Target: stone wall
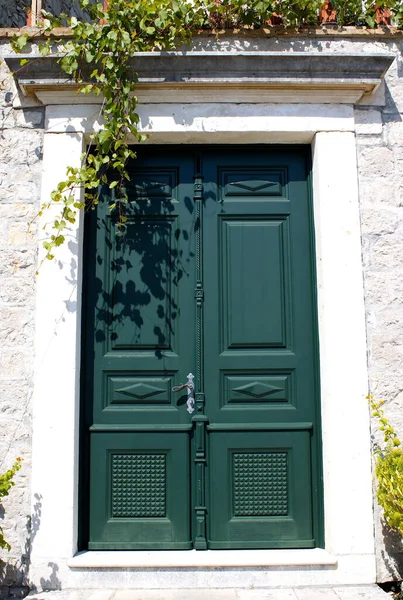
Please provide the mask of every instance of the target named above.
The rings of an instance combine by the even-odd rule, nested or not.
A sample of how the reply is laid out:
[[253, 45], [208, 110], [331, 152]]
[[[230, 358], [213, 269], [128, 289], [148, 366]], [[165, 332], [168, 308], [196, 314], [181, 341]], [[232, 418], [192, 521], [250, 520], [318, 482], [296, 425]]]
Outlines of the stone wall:
[[[222, 49], [329, 52], [343, 53], [354, 52], [393, 52], [397, 57], [386, 77], [386, 87], [378, 91], [370, 104], [355, 108], [362, 234], [362, 251], [367, 318], [369, 388], [376, 398], [384, 399], [386, 414], [403, 436], [403, 130], [403, 36], [374, 35], [358, 33], [341, 35], [326, 34], [240, 38], [207, 36], [195, 38], [194, 48], [209, 50]], [[16, 486], [4, 504], [5, 512], [4, 527], [6, 536], [12, 546], [11, 554], [0, 553], [2, 559], [9, 559], [9, 567], [0, 567], [0, 580], [5, 585], [23, 585], [29, 562], [29, 539], [40, 521], [40, 497], [36, 502], [32, 513], [30, 506], [30, 399], [33, 377], [33, 347], [35, 270], [37, 237], [34, 224], [27, 232], [27, 225], [38, 209], [39, 204], [43, 108], [23, 100], [23, 108], [14, 109], [12, 105], [16, 93], [7, 77], [0, 98], [1, 120], [0, 169], [0, 424], [2, 435], [0, 441], [0, 472], [9, 467], [18, 454], [24, 458], [23, 468], [16, 477]], [[384, 529], [377, 507], [376, 532], [379, 582], [403, 576], [403, 563], [398, 552], [402, 543]], [[343, 377], [340, 373], [340, 394], [343, 394]], [[340, 431], [340, 444], [348, 443]], [[9, 49], [6, 43], [2, 52], [7, 53]]]
[[[0, 551], [0, 563], [0, 597], [6, 593], [9, 586], [21, 586], [26, 582], [25, 575], [29, 566], [30, 532], [38, 515], [31, 515], [30, 465], [31, 461], [31, 408], [30, 403], [32, 391], [34, 350], [33, 345], [35, 298], [35, 281], [37, 237], [34, 223], [28, 232], [28, 222], [33, 219], [38, 210], [40, 184], [43, 123], [43, 109], [27, 104], [25, 109], [13, 109], [13, 103], [16, 98], [16, 92], [4, 67], [0, 64], [0, 79], [3, 83], [0, 93], [0, 433], [0, 473], [10, 468], [17, 456], [23, 457], [22, 468], [15, 478], [15, 486], [3, 503], [5, 514], [0, 512], [6, 540], [12, 545], [12, 552]], [[11, 52], [7, 44], [0, 48], [1, 54]]]
[[[356, 110], [360, 198], [361, 210], [362, 245], [367, 326], [368, 362], [370, 390], [376, 399], [384, 399], [386, 415], [398, 431], [403, 435], [403, 186], [403, 127], [402, 123], [403, 105], [402, 53], [403, 47], [402, 43], [387, 43], [385, 49], [396, 53], [397, 58], [386, 78], [386, 106]], [[381, 521], [380, 509], [375, 501], [376, 519], [375, 523], [377, 547], [378, 575], [380, 581], [403, 576], [401, 549], [401, 541], [398, 536], [391, 535]], [[379, 439], [377, 428], [374, 423], [374, 439]]]

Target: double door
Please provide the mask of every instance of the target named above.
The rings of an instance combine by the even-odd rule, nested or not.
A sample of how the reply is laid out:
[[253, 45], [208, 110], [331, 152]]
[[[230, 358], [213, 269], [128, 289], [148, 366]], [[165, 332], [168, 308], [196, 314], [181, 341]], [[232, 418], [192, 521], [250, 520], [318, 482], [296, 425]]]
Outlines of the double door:
[[131, 180], [127, 185], [128, 204], [108, 210], [108, 190], [96, 210], [89, 212], [86, 223], [83, 357], [82, 480], [88, 507], [88, 547], [92, 549], [153, 549], [308, 548], [321, 544], [321, 497], [317, 346], [313, 239], [307, 150], [302, 147], [237, 147], [153, 146], [141, 148], [129, 167]]

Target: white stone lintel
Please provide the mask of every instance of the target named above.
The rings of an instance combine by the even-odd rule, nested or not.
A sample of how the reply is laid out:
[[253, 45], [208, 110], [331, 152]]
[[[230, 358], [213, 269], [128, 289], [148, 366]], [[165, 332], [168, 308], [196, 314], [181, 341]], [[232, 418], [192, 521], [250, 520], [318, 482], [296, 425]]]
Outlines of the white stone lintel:
[[[160, 138], [165, 135], [172, 142], [196, 142], [192, 136], [197, 135], [197, 143], [205, 136], [205, 143], [223, 142], [232, 143], [228, 138], [228, 134], [235, 136], [235, 142], [242, 143], [237, 136], [247, 134], [252, 142], [275, 143], [279, 142], [310, 143], [317, 131], [354, 131], [354, 107], [345, 105], [296, 104], [222, 104], [216, 102], [196, 105], [186, 104], [169, 105], [161, 104], [139, 105], [139, 128], [142, 132], [151, 134], [150, 141], [166, 142]], [[100, 114], [100, 105], [51, 106], [46, 108], [45, 130], [50, 133], [67, 133], [78, 132], [90, 134], [103, 128], [103, 120]], [[225, 140], [219, 138], [225, 133]]]

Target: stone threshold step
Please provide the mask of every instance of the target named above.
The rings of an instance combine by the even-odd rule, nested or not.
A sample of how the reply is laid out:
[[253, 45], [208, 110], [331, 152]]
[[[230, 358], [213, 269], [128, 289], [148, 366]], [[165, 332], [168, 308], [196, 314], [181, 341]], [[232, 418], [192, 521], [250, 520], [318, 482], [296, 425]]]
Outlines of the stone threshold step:
[[347, 586], [325, 587], [319, 586], [292, 588], [267, 589], [263, 588], [253, 589], [216, 589], [200, 588], [196, 589], [142, 590], [113, 590], [109, 589], [87, 590], [65, 590], [30, 594], [26, 600], [388, 600], [392, 597], [383, 591], [376, 585]]
[[98, 569], [123, 568], [149, 568], [236, 567], [337, 567], [337, 558], [324, 549], [316, 548], [314, 549], [275, 550], [209, 550], [200, 552], [195, 550], [185, 551], [82, 551], [66, 562], [71, 569], [81, 569], [85, 568]]

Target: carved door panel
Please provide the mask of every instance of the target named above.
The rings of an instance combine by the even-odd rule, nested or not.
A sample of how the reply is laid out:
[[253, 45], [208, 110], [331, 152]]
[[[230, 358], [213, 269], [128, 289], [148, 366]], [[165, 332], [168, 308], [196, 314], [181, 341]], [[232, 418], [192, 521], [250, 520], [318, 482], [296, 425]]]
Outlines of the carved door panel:
[[[320, 544], [320, 488], [316, 337], [312, 231], [306, 151], [302, 148], [223, 147], [145, 147], [130, 167], [129, 205], [111, 212], [103, 201], [88, 215], [86, 224], [85, 323], [83, 346], [83, 437], [82, 490], [88, 482], [88, 532], [82, 526], [82, 547], [105, 549], [173, 549], [311, 547]], [[173, 391], [193, 372], [194, 390]], [[118, 210], [126, 217], [120, 230]]]

